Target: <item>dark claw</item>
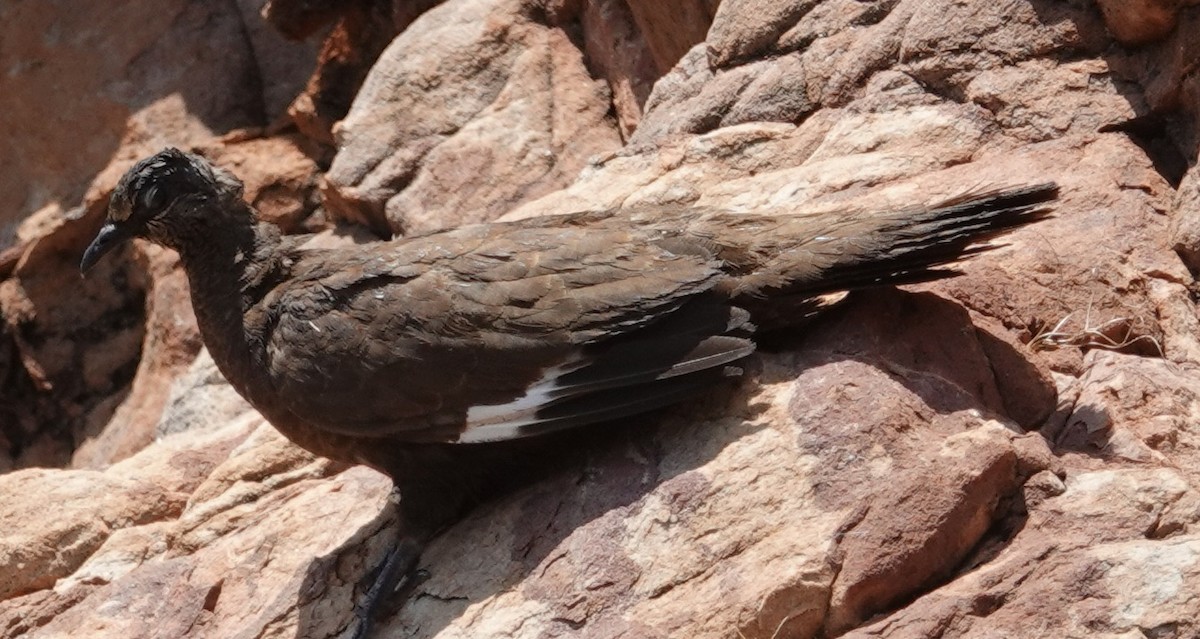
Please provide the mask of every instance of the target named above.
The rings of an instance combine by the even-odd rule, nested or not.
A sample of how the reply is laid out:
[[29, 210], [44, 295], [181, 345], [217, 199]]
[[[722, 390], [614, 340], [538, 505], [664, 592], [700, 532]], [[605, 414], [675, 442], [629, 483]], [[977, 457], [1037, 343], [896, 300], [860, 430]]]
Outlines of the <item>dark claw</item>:
[[388, 617], [399, 610], [421, 583], [428, 579], [428, 572], [415, 568], [421, 553], [421, 546], [411, 538], [403, 537], [398, 539], [381, 564], [373, 582], [354, 612], [359, 624], [351, 639], [368, 639], [374, 622], [382, 608]]

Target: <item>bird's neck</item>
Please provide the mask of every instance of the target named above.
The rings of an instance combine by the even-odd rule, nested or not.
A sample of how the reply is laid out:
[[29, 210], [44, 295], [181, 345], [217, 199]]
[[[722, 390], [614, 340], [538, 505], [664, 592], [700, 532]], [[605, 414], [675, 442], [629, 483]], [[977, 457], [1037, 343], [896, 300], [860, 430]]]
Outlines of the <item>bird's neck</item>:
[[278, 282], [287, 276], [287, 262], [282, 250], [280, 230], [273, 225], [247, 220], [245, 224], [222, 227], [192, 241], [181, 241], [177, 247], [190, 284], [193, 306], [202, 338], [218, 367], [234, 386], [254, 404], [265, 394], [257, 388], [262, 384], [254, 372], [261, 369], [261, 355], [256, 348], [260, 342], [253, 311]]

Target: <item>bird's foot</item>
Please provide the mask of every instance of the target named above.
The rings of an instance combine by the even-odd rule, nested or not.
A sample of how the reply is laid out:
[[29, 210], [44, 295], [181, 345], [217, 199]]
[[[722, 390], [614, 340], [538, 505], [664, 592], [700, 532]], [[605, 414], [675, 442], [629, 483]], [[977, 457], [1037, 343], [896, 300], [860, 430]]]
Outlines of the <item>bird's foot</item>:
[[352, 639], [368, 639], [375, 619], [389, 617], [398, 611], [413, 593], [415, 589], [429, 577], [427, 571], [415, 569], [421, 553], [421, 546], [414, 539], [401, 537], [390, 550], [380, 566], [372, 584], [365, 594], [361, 603], [356, 607], [355, 614], [358, 623]]

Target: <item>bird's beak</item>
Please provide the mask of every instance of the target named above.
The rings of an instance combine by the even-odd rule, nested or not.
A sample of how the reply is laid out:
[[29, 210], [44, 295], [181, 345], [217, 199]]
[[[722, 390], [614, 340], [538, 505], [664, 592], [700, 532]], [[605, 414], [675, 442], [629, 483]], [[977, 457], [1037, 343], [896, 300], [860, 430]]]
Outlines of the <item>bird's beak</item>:
[[81, 274], [86, 274], [100, 258], [122, 243], [130, 238], [130, 234], [122, 228], [117, 226], [111, 222], [106, 222], [86, 250], [81, 261], [80, 268]]

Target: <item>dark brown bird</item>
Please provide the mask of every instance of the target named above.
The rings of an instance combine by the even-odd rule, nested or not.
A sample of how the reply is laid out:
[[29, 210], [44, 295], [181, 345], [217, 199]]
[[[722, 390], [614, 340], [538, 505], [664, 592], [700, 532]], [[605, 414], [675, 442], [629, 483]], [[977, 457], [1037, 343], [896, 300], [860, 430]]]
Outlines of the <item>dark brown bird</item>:
[[[956, 273], [941, 267], [988, 248], [984, 241], [1045, 216], [1058, 190], [1053, 184], [977, 193], [932, 207], [867, 215], [765, 216], [702, 211], [585, 213], [470, 226], [445, 232], [344, 249], [302, 250], [300, 238], [283, 237], [276, 227], [258, 221], [236, 178], [193, 154], [168, 149], [141, 161], [121, 179], [111, 199], [107, 221], [85, 253], [80, 268], [85, 271], [119, 242], [138, 236], [178, 251], [190, 282], [192, 301], [204, 342], [228, 381], [288, 438], [317, 454], [373, 467], [391, 476], [399, 490], [404, 540], [390, 558], [385, 575], [404, 575], [414, 568], [422, 543], [476, 502], [543, 461], [549, 433], [646, 412], [697, 394], [737, 370], [734, 365], [754, 350], [752, 321], [782, 325], [811, 314], [824, 294], [856, 288], [927, 281]], [[395, 586], [381, 576], [371, 600]], [[370, 613], [361, 613], [360, 636], [366, 632]]]

